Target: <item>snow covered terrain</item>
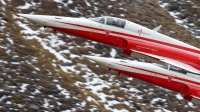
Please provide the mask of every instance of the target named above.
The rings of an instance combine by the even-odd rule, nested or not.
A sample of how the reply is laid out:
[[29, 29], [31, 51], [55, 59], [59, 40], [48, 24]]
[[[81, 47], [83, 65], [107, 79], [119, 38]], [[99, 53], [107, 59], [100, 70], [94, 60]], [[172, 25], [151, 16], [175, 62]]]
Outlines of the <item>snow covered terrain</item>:
[[[157, 2], [144, 0], [140, 1], [125, 0], [111, 0], [105, 1], [85, 0], [81, 1], [75, 0], [54, 0], [50, 1], [34, 0], [18, 0], [17, 2], [13, 0], [0, 0], [0, 49], [1, 53], [0, 58], [0, 106], [0, 111], [61, 111], [65, 112], [78, 111], [85, 111], [132, 112], [144, 112], [153, 111], [158, 112], [183, 111], [199, 111], [198, 106], [183, 100], [180, 94], [132, 78], [123, 75], [118, 77], [114, 71], [109, 72], [107, 68], [99, 65], [94, 62], [84, 58], [83, 55], [92, 55], [119, 58], [133, 58], [122, 55], [120, 50], [105, 45], [69, 35], [61, 32], [53, 34], [51, 29], [45, 29], [41, 26], [33, 23], [17, 16], [17, 13], [56, 15], [78, 17], [95, 17], [105, 15], [121, 17], [148, 27], [153, 28], [163, 23], [161, 20], [170, 22], [174, 20], [178, 24], [173, 24], [175, 28], [183, 25], [182, 31], [191, 36], [185, 39], [197, 38], [199, 37], [192, 29], [189, 34], [186, 30], [188, 30], [187, 24], [182, 24], [185, 22], [175, 17], [179, 12], [173, 13], [165, 8], [169, 3], [162, 1]], [[162, 29], [163, 32], [173, 30], [165, 24]], [[173, 33], [176, 37], [180, 37], [180, 34]], [[198, 46], [200, 42], [196, 41], [194, 45]], [[194, 27], [197, 31], [199, 27]]]
[[[197, 5], [199, 4], [195, 4], [192, 0], [187, 0], [183, 2], [177, 2], [176, 0], [176, 4], [173, 4], [171, 1], [160, 0], [159, 3], [160, 6], [164, 9], [168, 11], [170, 15], [174, 18], [175, 22], [186, 29], [191, 32], [194, 37], [199, 38], [200, 38], [200, 27], [195, 25], [194, 23], [196, 22], [200, 22], [200, 20], [197, 16], [198, 12], [199, 9], [200, 11], [200, 6]], [[196, 16], [198, 18], [193, 20], [195, 21], [191, 22], [189, 14], [185, 14], [182, 12], [189, 11], [186, 7], [179, 7], [178, 9], [178, 6], [184, 6], [184, 4], [190, 4], [191, 6], [187, 8], [192, 8], [191, 10], [193, 9], [197, 11], [197, 13], [192, 14], [192, 16]], [[173, 5], [177, 6], [175, 7], [170, 9], [170, 6], [173, 7]], [[167, 8], [168, 6], [169, 8]]]

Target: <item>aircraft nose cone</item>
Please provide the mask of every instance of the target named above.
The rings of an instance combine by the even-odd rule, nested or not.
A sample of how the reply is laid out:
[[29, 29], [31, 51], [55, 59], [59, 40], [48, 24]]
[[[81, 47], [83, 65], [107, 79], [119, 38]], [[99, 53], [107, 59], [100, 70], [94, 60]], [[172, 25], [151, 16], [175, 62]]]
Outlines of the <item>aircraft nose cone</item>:
[[41, 16], [40, 15], [36, 15], [26, 14], [16, 14], [27, 19], [31, 21], [36, 23], [41, 24]]
[[106, 65], [108, 61], [107, 58], [100, 57], [92, 56], [83, 56], [94, 61], [103, 65]]

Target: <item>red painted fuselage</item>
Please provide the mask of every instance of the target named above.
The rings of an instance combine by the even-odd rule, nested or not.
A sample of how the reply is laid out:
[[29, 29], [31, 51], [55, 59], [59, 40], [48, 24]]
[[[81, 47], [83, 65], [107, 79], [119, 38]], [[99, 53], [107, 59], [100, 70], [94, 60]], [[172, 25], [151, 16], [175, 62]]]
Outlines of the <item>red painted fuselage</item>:
[[[48, 27], [76, 36], [84, 38], [98, 42], [109, 45], [117, 47], [122, 49], [128, 51], [127, 55], [131, 55], [132, 50], [134, 50], [151, 54], [160, 56], [165, 57], [179, 61], [187, 64], [190, 65], [198, 70], [200, 70], [200, 51], [196, 49], [189, 48], [182, 46], [172, 44], [160, 41], [149, 39], [139, 36], [123, 33], [110, 30], [100, 29], [102, 28], [96, 28], [88, 26], [87, 26], [72, 24], [78, 27], [82, 27], [90, 29], [89, 31], [81, 30], [77, 29], [73, 29], [54, 27], [48, 26]], [[62, 23], [65, 24], [70, 24], [68, 23]]]
[[161, 62], [164, 57], [165, 61], [164, 62], [181, 68], [196, 73], [200, 74], [200, 50], [197, 48], [185, 43], [159, 33], [156, 31], [147, 28], [129, 21], [122, 19], [108, 16], [88, 19], [80, 18], [63, 17], [57, 16], [36, 15], [24, 14], [19, 14], [19, 15], [39, 24], [41, 24], [46, 27], [53, 28], [55, 33], [56, 29], [57, 30], [64, 32], [68, 34], [84, 38], [98, 42], [117, 47], [123, 49], [123, 53], [129, 55], [136, 51], [142, 54], [146, 53], [145, 55], [156, 58]]
[[188, 73], [186, 73], [186, 74], [180, 71], [175, 71], [167, 69], [157, 65], [143, 62], [133, 61], [117, 59], [108, 58], [91, 56], [86, 56], [86, 57], [103, 65], [109, 68], [109, 70], [113, 70], [118, 72], [118, 77], [120, 74], [124, 74], [150, 83], [156, 85], [173, 91], [178, 92], [183, 95], [184, 99], [200, 104], [200, 85], [199, 78], [196, 78], [190, 77]]

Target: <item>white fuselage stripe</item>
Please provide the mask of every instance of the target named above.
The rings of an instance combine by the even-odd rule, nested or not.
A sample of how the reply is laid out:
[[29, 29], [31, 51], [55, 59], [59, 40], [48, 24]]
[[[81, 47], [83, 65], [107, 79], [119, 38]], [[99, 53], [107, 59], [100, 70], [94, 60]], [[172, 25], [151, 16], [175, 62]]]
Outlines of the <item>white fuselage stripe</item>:
[[[145, 71], [145, 70], [143, 67], [144, 70], [142, 70], [138, 68], [138, 69], [134, 67], [135, 68], [126, 67], [128, 66], [116, 65], [118, 66], [113, 67], [115, 66], [111, 66], [110, 68], [116, 69], [129, 72], [142, 74], [151, 76], [161, 78], [168, 80], [168, 76], [170, 75], [166, 75], [167, 76], [162, 75], [162, 73], [158, 73], [158, 72], [156, 73], [153, 71], [151, 72]], [[176, 75], [171, 75], [173, 77], [172, 80], [177, 82], [192, 85], [190, 86], [200, 87], [200, 85], [190, 82], [186, 81], [187, 79], [188, 81], [188, 77], [189, 76], [181, 77], [184, 75], [182, 74], [178, 75], [174, 76]], [[199, 82], [198, 78], [197, 80], [195, 80], [192, 78], [189, 79], [189, 80], [193, 81], [197, 83], [199, 83]], [[155, 73], [151, 73], [153, 72]], [[169, 72], [168, 74], [170, 74]], [[177, 74], [179, 74], [178, 72]], [[181, 80], [182, 79], [184, 80]]]
[[[124, 38], [131, 40], [142, 42], [150, 44], [155, 45], [161, 46], [166, 48], [167, 46], [167, 48], [177, 50], [185, 53], [190, 54], [197, 56], [199, 56], [200, 58], [200, 54], [193, 52], [185, 50], [179, 48], [171, 47], [171, 46], [158, 43], [146, 40], [144, 40], [142, 39], [143, 37], [141, 37], [141, 39], [140, 39], [136, 38], [133, 38], [129, 36], [123, 35], [118, 34], [114, 33], [112, 31], [107, 35], [117, 36], [115, 37]], [[104, 30], [103, 32], [103, 28], [102, 30], [96, 30], [98, 29], [94, 27], [88, 28], [83, 27], [79, 26], [71, 25], [66, 25], [63, 23], [57, 23], [56, 21], [57, 26], [56, 24], [56, 27], [60, 27], [70, 29], [82, 31], [85, 31], [93, 33], [106, 34]], [[132, 35], [134, 34], [135, 35], [139, 35], [136, 33], [132, 32], [127, 34]], [[127, 33], [123, 32], [124, 33], [126, 34]]]

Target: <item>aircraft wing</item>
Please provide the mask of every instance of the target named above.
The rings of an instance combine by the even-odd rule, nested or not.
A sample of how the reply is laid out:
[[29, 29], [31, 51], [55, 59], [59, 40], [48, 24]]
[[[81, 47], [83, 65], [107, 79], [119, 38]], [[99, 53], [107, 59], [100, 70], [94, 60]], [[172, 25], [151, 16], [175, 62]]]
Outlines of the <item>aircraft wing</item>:
[[[135, 52], [146, 56], [147, 57], [151, 58], [152, 59], [156, 59], [162, 62], [175, 66], [186, 70], [191, 72], [199, 74], [200, 72], [200, 71], [190, 65], [187, 64], [179, 61], [164, 57], [151, 54], [138, 51], [134, 50], [130, 50], [133, 52]], [[132, 56], [134, 56], [133, 54]]]

